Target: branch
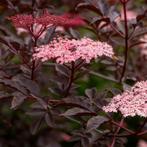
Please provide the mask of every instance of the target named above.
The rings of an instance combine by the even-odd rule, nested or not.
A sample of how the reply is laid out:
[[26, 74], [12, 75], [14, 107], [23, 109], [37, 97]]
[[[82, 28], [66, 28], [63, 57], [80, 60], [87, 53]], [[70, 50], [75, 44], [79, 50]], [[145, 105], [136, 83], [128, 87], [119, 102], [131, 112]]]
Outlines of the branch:
[[111, 122], [115, 125], [119, 127], [124, 129], [125, 130], [130, 134], [135, 134], [135, 132], [123, 126], [116, 122], [112, 120]]
[[128, 29], [127, 16], [127, 7], [126, 9], [127, 1], [126, 0], [122, 0], [121, 2], [123, 6], [124, 15], [125, 27], [125, 59], [122, 72], [120, 79], [120, 82], [122, 82], [122, 80], [125, 74], [127, 63], [128, 57], [129, 43], [128, 41], [129, 37]]
[[118, 124], [121, 125], [117, 127], [119, 128], [117, 128], [115, 133], [114, 133], [112, 142], [110, 146], [110, 147], [114, 147], [116, 140], [116, 136], [120, 130], [122, 125], [123, 125], [124, 119], [121, 119], [120, 123]]

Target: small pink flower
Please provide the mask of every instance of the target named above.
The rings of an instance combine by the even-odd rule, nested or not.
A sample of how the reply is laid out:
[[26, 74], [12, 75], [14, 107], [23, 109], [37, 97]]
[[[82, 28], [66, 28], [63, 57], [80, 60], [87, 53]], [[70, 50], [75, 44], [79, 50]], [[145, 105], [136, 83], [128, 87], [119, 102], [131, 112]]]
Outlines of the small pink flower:
[[140, 140], [138, 144], [138, 147], [147, 147], [147, 142], [143, 140]]
[[138, 144], [138, 147], [147, 147], [147, 141], [141, 140], [140, 140]]
[[124, 117], [131, 116], [133, 116], [132, 117], [136, 115], [144, 117], [147, 117], [147, 81], [141, 81], [143, 82], [138, 82], [132, 87], [130, 91], [126, 91], [120, 95], [115, 96], [108, 105], [103, 107], [103, 110], [106, 112], [115, 112], [120, 111], [123, 115]]
[[79, 59], [81, 59], [88, 63], [93, 59], [96, 59], [97, 57], [106, 56], [112, 58], [113, 54], [114, 55], [112, 47], [106, 43], [97, 41], [93, 41], [92, 39], [88, 38], [83, 38], [79, 40], [74, 39], [62, 38], [60, 37], [56, 39], [58, 40], [54, 40], [48, 45], [44, 45], [40, 47], [36, 48], [36, 53], [34, 54], [34, 58], [37, 59], [39, 59], [44, 62], [45, 61], [52, 59], [56, 59], [56, 62], [61, 64], [66, 63], [71, 63], [72, 61], [74, 62]]

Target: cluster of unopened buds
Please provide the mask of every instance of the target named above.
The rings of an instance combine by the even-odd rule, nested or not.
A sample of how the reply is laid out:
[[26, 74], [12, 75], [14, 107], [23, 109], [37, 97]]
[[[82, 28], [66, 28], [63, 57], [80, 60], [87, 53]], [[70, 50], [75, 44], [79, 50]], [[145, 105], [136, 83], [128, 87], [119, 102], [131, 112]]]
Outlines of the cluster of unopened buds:
[[[42, 15], [34, 17], [31, 15], [24, 14], [20, 14], [13, 16], [9, 18], [12, 22], [16, 28], [22, 28], [30, 32], [33, 36], [38, 37], [45, 31], [50, 27], [53, 26], [58, 27], [56, 26], [61, 26], [65, 28], [72, 27], [82, 26], [86, 24], [85, 23], [81, 17], [77, 15], [71, 14], [70, 14], [56, 15], [51, 14], [47, 11], [45, 11]], [[37, 27], [37, 31], [36, 29]]]

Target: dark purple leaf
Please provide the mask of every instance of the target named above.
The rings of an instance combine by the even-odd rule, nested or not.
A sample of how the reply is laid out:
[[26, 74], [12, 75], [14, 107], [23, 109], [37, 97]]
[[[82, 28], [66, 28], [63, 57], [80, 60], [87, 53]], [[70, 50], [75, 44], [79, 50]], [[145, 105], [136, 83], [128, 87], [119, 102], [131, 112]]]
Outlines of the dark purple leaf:
[[51, 115], [51, 114], [46, 113], [45, 116], [45, 120], [47, 124], [49, 127], [53, 127], [53, 119]]
[[85, 92], [86, 96], [87, 96], [91, 99], [95, 98], [97, 94], [97, 92], [96, 88], [91, 88], [93, 89], [86, 89]]
[[48, 105], [43, 99], [43, 98], [38, 97], [34, 95], [31, 95], [32, 97], [36, 99], [41, 106], [46, 110], [47, 110], [48, 106]]
[[86, 9], [91, 10], [101, 15], [102, 15], [102, 14], [99, 9], [98, 9], [94, 6], [88, 3], [81, 3], [77, 5], [77, 9], [79, 10]]
[[89, 144], [89, 139], [87, 137], [83, 137], [82, 139], [81, 137], [81, 141], [82, 147], [89, 147], [90, 143]]
[[25, 88], [31, 92], [31, 94], [33, 94], [38, 95], [40, 91], [39, 87], [36, 82], [26, 78], [22, 75], [18, 75], [14, 77], [13, 76], [13, 81], [17, 82], [21, 85], [20, 86], [26, 87]]
[[103, 116], [94, 116], [96, 117], [92, 117], [92, 118], [88, 120], [87, 125], [87, 130], [90, 131], [97, 128], [102, 124], [107, 121], [109, 120], [105, 117]]
[[43, 117], [38, 118], [40, 119], [35, 120], [30, 129], [32, 134], [36, 134], [36, 132], [40, 129], [43, 119]]
[[86, 112], [86, 114], [90, 112], [88, 111], [87, 111], [81, 108], [73, 108], [69, 109], [61, 115], [66, 116], [73, 116], [81, 114], [85, 114]]
[[22, 104], [27, 97], [21, 93], [20, 92], [17, 92], [13, 93], [13, 95], [14, 96], [11, 103], [11, 108], [14, 109], [15, 109]]

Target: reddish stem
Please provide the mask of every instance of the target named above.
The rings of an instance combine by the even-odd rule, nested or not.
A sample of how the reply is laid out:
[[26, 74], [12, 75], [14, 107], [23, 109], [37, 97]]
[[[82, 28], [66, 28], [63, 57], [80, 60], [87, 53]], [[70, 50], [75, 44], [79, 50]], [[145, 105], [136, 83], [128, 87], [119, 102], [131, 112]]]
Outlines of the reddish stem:
[[127, 7], [127, 1], [121, 1], [121, 2], [123, 6], [124, 17], [125, 27], [125, 59], [122, 72], [120, 79], [120, 82], [122, 82], [123, 77], [124, 77], [127, 65], [128, 56], [129, 44], [128, 40], [129, 38], [128, 28], [127, 17], [127, 10], [126, 5]]
[[111, 121], [112, 123], [117, 126], [124, 129], [126, 131], [130, 134], [134, 134], [135, 132], [125, 127], [126, 126], [121, 125], [118, 123], [112, 120]]
[[147, 134], [147, 130], [146, 130], [144, 131], [143, 131], [137, 134], [137, 136], [141, 136]]
[[110, 147], [114, 147], [116, 139], [116, 135], [117, 135], [121, 128], [122, 125], [123, 126], [124, 119], [122, 119], [119, 124], [120, 126], [117, 127], [119, 128], [117, 128], [115, 133], [114, 133], [112, 142], [110, 146]]

